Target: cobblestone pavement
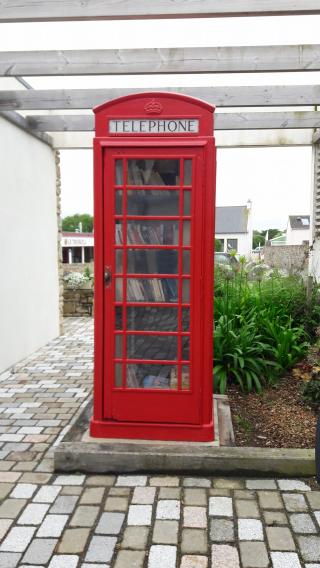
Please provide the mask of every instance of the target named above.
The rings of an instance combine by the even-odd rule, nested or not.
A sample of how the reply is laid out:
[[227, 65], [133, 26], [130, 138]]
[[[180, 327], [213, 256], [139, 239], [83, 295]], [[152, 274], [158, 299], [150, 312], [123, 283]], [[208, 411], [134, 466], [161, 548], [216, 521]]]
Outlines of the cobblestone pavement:
[[52, 450], [74, 414], [85, 401], [91, 389], [92, 375], [92, 320], [78, 318], [65, 321], [65, 334], [16, 366], [13, 372], [0, 375], [0, 568], [112, 568], [320, 568], [320, 491], [312, 491], [306, 480], [228, 478], [128, 475], [58, 475], [53, 473]]

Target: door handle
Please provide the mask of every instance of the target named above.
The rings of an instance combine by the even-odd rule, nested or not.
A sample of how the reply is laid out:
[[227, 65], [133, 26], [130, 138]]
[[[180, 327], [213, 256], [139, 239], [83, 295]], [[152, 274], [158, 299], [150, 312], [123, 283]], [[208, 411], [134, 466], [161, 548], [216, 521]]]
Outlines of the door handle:
[[104, 277], [105, 286], [108, 287], [110, 286], [112, 278], [112, 274], [111, 267], [107, 266], [106, 268], [105, 266]]

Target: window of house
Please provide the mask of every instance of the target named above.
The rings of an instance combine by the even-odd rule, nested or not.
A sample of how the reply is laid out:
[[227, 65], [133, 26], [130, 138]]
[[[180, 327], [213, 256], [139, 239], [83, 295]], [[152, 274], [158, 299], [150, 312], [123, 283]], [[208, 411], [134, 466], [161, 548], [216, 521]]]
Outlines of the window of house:
[[227, 252], [231, 252], [232, 250], [237, 252], [238, 250], [238, 239], [227, 239]]
[[82, 247], [73, 247], [71, 248], [72, 252], [72, 262], [75, 263], [82, 263]]
[[224, 246], [225, 240], [220, 238], [221, 239], [217, 239], [215, 240], [221, 243], [221, 248], [219, 252], [224, 252]]
[[85, 247], [84, 250], [84, 255], [85, 263], [89, 263], [93, 261], [94, 255], [94, 247], [90, 247]]

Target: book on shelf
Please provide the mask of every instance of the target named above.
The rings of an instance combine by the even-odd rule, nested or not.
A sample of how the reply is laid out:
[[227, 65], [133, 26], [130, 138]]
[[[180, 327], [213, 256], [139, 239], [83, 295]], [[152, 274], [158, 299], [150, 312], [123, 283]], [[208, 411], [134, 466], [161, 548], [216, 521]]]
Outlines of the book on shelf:
[[122, 224], [118, 223], [116, 223], [115, 228], [116, 244], [123, 244], [122, 226]]
[[130, 278], [127, 285], [127, 300], [133, 302], [178, 302], [178, 292], [176, 280], [169, 279], [151, 278], [148, 279]]
[[127, 368], [127, 372], [126, 383], [128, 388], [139, 388], [140, 386], [138, 378], [137, 378], [135, 369], [133, 365], [128, 365]]
[[[168, 245], [173, 245], [178, 243], [179, 228], [177, 223], [173, 222], [159, 223], [155, 225], [141, 222], [128, 222], [127, 227], [127, 244]], [[123, 240], [122, 235], [122, 226], [117, 224], [116, 227], [116, 244], [122, 244]]]

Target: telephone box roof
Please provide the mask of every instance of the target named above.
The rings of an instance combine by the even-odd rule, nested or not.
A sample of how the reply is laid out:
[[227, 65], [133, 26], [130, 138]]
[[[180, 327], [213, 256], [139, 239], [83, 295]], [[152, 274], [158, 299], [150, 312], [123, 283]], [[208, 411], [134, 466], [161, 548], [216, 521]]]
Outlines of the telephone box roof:
[[162, 91], [147, 91], [139, 93], [135, 93], [117, 98], [107, 101], [100, 105], [93, 108], [93, 112], [97, 113], [107, 108], [120, 103], [141, 98], [155, 98], [178, 99], [194, 105], [205, 109], [210, 112], [214, 112], [215, 106], [208, 103], [200, 99], [186, 95], [178, 93]]

